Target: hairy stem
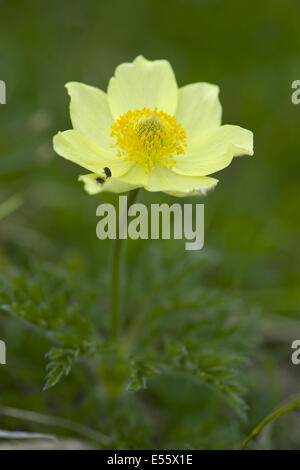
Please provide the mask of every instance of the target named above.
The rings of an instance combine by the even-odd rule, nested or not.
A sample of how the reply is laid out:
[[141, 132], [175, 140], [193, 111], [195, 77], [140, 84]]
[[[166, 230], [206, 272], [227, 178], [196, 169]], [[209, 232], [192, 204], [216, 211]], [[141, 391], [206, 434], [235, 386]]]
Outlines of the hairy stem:
[[[112, 265], [111, 286], [111, 336], [113, 341], [117, 340], [119, 336], [120, 324], [120, 272], [123, 249], [124, 242], [125, 240], [119, 238], [120, 228], [118, 225], [117, 232], [117, 237], [114, 242], [113, 251]], [[129, 192], [128, 195], [127, 205], [129, 206], [136, 201], [140, 189], [136, 189]], [[122, 215], [127, 218], [127, 213]]]

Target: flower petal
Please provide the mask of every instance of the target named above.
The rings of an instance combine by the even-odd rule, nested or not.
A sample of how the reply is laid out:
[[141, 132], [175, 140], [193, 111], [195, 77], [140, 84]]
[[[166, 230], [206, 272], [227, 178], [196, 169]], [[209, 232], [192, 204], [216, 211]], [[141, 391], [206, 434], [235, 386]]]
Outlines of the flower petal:
[[102, 184], [97, 181], [97, 177], [103, 175], [98, 175], [94, 173], [79, 176], [78, 180], [84, 182], [84, 189], [91, 195], [107, 191], [115, 193], [121, 193], [129, 191], [135, 189], [140, 186], [131, 184], [125, 181], [121, 178], [114, 178], [112, 177], [108, 179]]
[[225, 125], [207, 131], [198, 137], [189, 142], [186, 151], [186, 155], [178, 157], [176, 163], [173, 168], [173, 171], [181, 175], [198, 176], [203, 176], [211, 174], [224, 168], [229, 165], [235, 156], [244, 155], [253, 155], [253, 132], [238, 126], [229, 125]]
[[87, 137], [75, 130], [66, 130], [55, 135], [53, 140], [54, 150], [60, 155], [68, 160], [72, 161], [85, 168], [93, 172], [103, 174], [103, 167], [109, 167], [113, 176], [116, 177], [120, 176], [127, 172], [135, 164], [131, 162], [124, 162], [122, 158], [117, 157], [111, 152], [98, 146], [98, 145]]
[[179, 175], [166, 168], [157, 167], [149, 174], [149, 181], [145, 189], [155, 192], [160, 191], [181, 197], [183, 196], [187, 196], [203, 194], [209, 189], [213, 187], [217, 184], [218, 180], [210, 177], [196, 177]]
[[125, 173], [127, 174], [122, 175], [122, 179], [130, 184], [136, 185], [140, 187], [148, 185], [147, 184], [149, 179], [149, 175], [145, 172], [145, 168], [141, 166], [136, 163], [134, 163], [132, 167]]
[[101, 90], [91, 86], [76, 82], [68, 82], [66, 87], [71, 98], [70, 107], [70, 112], [72, 124], [75, 130], [80, 132], [96, 142], [99, 145], [109, 149], [112, 142], [110, 135], [110, 127], [113, 123], [113, 119], [110, 110], [107, 99], [107, 95]]
[[220, 126], [221, 122], [222, 108], [218, 98], [219, 92], [219, 87], [215, 85], [207, 83], [195, 83], [183, 87], [179, 89], [178, 100], [178, 105], [176, 113], [176, 118], [186, 130], [188, 139], [192, 139], [208, 129], [215, 127]]
[[168, 61], [162, 60], [149, 61], [139, 55], [132, 63], [124, 63], [116, 67], [115, 76], [110, 79], [107, 93], [109, 105], [113, 116], [116, 119], [129, 110], [141, 109], [144, 107], [151, 109], [157, 108], [173, 115], [176, 111], [178, 90], [174, 73]]

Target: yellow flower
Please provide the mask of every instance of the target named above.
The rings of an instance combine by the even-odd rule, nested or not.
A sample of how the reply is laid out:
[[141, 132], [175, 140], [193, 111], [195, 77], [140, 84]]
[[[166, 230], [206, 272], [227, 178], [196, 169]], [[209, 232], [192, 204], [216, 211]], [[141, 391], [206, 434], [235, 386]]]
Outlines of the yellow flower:
[[196, 83], [178, 88], [173, 71], [168, 61], [162, 60], [149, 61], [139, 55], [133, 62], [119, 65], [109, 83], [107, 93], [82, 83], [70, 82], [66, 86], [71, 98], [70, 111], [73, 129], [58, 133], [54, 138], [54, 149], [59, 155], [78, 164], [92, 172], [79, 177], [91, 195], [105, 190], [118, 193], [141, 187], [149, 191], [160, 191], [177, 196], [185, 196], [202, 194], [217, 184], [218, 180], [208, 176], [228, 166], [236, 155], [253, 155], [253, 135], [251, 131], [232, 125], [221, 125], [221, 115], [222, 109], [218, 98], [219, 88], [215, 85], [204, 83]]

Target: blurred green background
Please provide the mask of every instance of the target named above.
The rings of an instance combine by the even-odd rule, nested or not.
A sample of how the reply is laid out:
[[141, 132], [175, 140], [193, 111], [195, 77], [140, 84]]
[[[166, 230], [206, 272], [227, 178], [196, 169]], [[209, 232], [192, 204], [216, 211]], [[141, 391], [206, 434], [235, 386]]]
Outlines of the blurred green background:
[[[7, 365], [1, 367], [0, 407], [13, 407], [71, 419], [113, 436], [108, 446], [124, 448], [238, 448], [246, 434], [276, 406], [299, 392], [299, 367], [291, 364], [291, 342], [300, 338], [299, 305], [300, 298], [299, 149], [300, 107], [291, 103], [291, 83], [299, 78], [300, 42], [299, 26], [300, 2], [296, 0], [202, 0], [65, 1], [1, 0], [0, 77], [7, 85], [7, 104], [0, 106], [0, 255], [1, 276], [0, 305], [9, 305], [10, 315], [3, 307], [0, 319], [0, 338], [7, 342]], [[220, 86], [224, 123], [240, 125], [254, 132], [255, 156], [237, 159], [218, 175], [220, 182], [216, 190], [200, 201], [205, 203], [205, 249], [191, 257], [177, 241], [128, 242], [124, 295], [126, 302], [125, 323], [129, 329], [145, 310], [151, 317], [147, 357], [152, 364], [162, 341], [175, 337], [178, 344], [191, 341], [198, 357], [206, 347], [213, 349], [212, 356], [216, 362], [229, 354], [226, 366], [230, 370], [235, 356], [242, 361], [237, 367], [238, 381], [245, 389], [244, 398], [248, 405], [247, 418], [240, 418], [222, 399], [222, 377], [212, 375], [206, 382], [221, 390], [211, 395], [206, 386], [171, 368], [151, 379], [147, 390], [136, 390], [117, 400], [107, 396], [110, 371], [108, 358], [98, 375], [97, 366], [80, 363], [54, 387], [43, 392], [46, 357], [52, 342], [37, 329], [56, 331], [67, 308], [73, 305], [64, 322], [64, 344], [82, 332], [78, 342], [106, 334], [109, 312], [107, 294], [109, 270], [109, 244], [96, 239], [96, 206], [103, 201], [117, 201], [114, 195], [88, 196], [77, 181], [81, 169], [57, 156], [52, 149], [52, 135], [71, 127], [68, 109], [69, 100], [64, 85], [67, 81], [79, 81], [105, 89], [118, 63], [133, 60], [139, 53], [150, 59], [167, 58], [174, 68], [179, 86], [198, 81], [214, 82]], [[253, 448], [300, 448], [299, 412], [295, 411], [283, 417], [257, 439]], [[73, 435], [71, 430], [5, 417], [0, 412], [0, 428]], [[178, 288], [177, 279], [184, 293], [193, 294], [193, 314], [180, 306], [183, 298], [174, 300], [178, 315], [169, 315], [158, 325], [157, 309], [171, 302]], [[168, 200], [166, 196], [142, 192], [141, 200], [146, 203]], [[215, 296], [212, 305], [202, 305], [205, 292]], [[165, 282], [155, 298], [153, 282]], [[119, 384], [123, 369], [114, 368]], [[77, 308], [77, 321], [71, 317]]]

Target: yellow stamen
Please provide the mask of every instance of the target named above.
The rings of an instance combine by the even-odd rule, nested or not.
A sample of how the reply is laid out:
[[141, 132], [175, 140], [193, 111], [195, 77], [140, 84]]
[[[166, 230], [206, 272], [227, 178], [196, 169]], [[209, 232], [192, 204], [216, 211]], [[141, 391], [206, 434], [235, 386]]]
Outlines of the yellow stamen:
[[125, 161], [134, 161], [145, 168], [146, 173], [149, 169], [153, 170], [156, 164], [171, 169], [176, 162], [175, 157], [185, 154], [184, 148], [186, 145], [186, 130], [177, 122], [175, 117], [157, 109], [151, 110], [146, 108], [126, 112], [111, 126], [111, 137], [116, 138], [113, 147], [117, 148], [117, 155], [124, 158]]

